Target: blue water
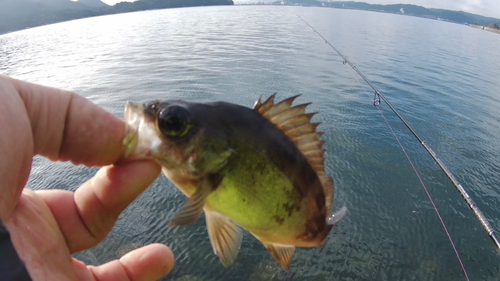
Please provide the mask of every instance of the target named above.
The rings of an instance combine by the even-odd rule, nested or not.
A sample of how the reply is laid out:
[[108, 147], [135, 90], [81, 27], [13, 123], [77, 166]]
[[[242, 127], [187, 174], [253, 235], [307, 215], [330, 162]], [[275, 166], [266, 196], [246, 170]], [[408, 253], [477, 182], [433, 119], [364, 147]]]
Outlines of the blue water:
[[[335, 209], [345, 205], [350, 209], [343, 222], [330, 233], [327, 247], [297, 250], [289, 272], [283, 271], [257, 240], [245, 233], [241, 250], [233, 266], [225, 269], [212, 252], [203, 218], [191, 226], [171, 230], [166, 223], [186, 199], [163, 175], [124, 212], [109, 237], [92, 249], [74, 255], [90, 264], [100, 264], [119, 257], [130, 250], [154, 242], [164, 243], [172, 248], [177, 258], [175, 269], [163, 280], [465, 280], [460, 264], [434, 209], [412, 168], [373, 102], [373, 92], [327, 44], [295, 15], [303, 17], [355, 64], [392, 103], [441, 158], [469, 193], [495, 229], [500, 231], [500, 77], [499, 35], [461, 25], [406, 16], [349, 10], [297, 7], [233, 6], [149, 11], [84, 19], [26, 30], [0, 36], [0, 73], [42, 84], [74, 90], [122, 118], [125, 101], [176, 98], [197, 101], [221, 100], [251, 106], [257, 98], [277, 92], [279, 100], [300, 93], [299, 103], [313, 101], [310, 110], [320, 112], [315, 118], [325, 135], [327, 154], [327, 171], [335, 180]], [[380, 107], [401, 141], [428, 189], [447, 226], [471, 280], [496, 280], [500, 274], [500, 254], [457, 191], [427, 153], [386, 105]], [[96, 170], [64, 163], [54, 163], [36, 157], [28, 186], [33, 189], [62, 188], [72, 190], [92, 176]]]

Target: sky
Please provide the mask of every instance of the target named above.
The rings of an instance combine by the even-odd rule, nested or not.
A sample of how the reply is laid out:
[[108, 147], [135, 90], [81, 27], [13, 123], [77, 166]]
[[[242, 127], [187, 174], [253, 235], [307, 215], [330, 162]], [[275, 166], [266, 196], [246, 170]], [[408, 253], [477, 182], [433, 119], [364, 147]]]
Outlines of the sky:
[[[355, 0], [359, 2], [364, 2], [372, 4], [398, 4], [402, 3], [407, 4], [413, 4], [429, 8], [438, 8], [459, 11], [463, 11], [490, 17], [500, 18], [500, 5], [499, 0]], [[235, 4], [249, 2], [272, 2], [269, 0], [233, 0]], [[114, 5], [118, 2], [127, 1], [131, 2], [133, 0], [100, 0], [110, 5]]]

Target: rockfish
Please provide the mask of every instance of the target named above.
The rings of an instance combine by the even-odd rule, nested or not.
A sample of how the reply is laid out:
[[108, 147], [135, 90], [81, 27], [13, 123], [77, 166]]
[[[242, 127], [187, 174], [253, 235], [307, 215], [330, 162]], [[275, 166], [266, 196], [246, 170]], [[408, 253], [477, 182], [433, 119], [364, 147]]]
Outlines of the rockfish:
[[124, 139], [130, 158], [153, 158], [163, 167], [162, 172], [189, 198], [169, 222], [170, 226], [186, 225], [195, 222], [204, 211], [212, 249], [226, 267], [231, 265], [235, 259], [241, 244], [243, 227], [261, 242], [286, 271], [296, 247], [313, 247], [325, 245], [328, 232], [347, 214], [345, 206], [330, 217], [334, 196], [333, 180], [325, 174], [322, 134], [315, 130], [320, 123], [310, 123], [314, 113], [305, 113], [307, 104], [292, 106], [295, 96], [275, 104], [273, 95], [263, 103], [259, 98], [253, 109], [225, 102], [193, 103], [180, 100], [154, 101], [143, 104], [127, 103], [124, 117], [133, 132]]

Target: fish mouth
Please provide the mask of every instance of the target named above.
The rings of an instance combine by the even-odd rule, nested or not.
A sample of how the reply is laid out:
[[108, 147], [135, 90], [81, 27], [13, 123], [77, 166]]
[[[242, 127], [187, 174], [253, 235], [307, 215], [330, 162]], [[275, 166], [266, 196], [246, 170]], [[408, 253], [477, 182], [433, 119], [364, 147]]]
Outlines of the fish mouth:
[[125, 136], [122, 142], [125, 150], [124, 155], [125, 160], [130, 158], [130, 157], [136, 149], [139, 137], [138, 131], [140, 124], [140, 117], [138, 113], [139, 111], [138, 104], [127, 102], [125, 108], [125, 114], [126, 132]]
[[125, 151], [124, 154], [124, 158], [128, 160], [147, 159], [153, 158], [154, 153], [161, 144], [161, 140], [157, 135], [153, 124], [148, 123], [144, 115], [144, 104], [127, 102], [124, 113], [126, 125], [126, 134], [122, 142]]
[[142, 117], [143, 118], [142, 114], [143, 110], [143, 106], [144, 105], [130, 102], [127, 102], [125, 108], [125, 121], [130, 129], [137, 132], [139, 128]]

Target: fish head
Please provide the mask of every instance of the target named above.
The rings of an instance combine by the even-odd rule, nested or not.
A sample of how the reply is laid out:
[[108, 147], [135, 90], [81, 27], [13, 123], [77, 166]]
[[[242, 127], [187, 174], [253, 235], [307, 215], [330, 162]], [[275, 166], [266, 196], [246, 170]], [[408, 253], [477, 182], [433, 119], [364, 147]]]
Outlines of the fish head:
[[128, 102], [125, 109], [125, 120], [128, 125], [129, 134], [124, 139], [127, 159], [136, 159], [153, 158], [166, 169], [176, 174], [191, 177], [198, 177], [219, 171], [225, 164], [232, 151], [227, 146], [226, 138], [204, 120], [209, 117], [201, 112], [200, 105], [179, 100], [155, 101], [143, 103], [134, 103]]

